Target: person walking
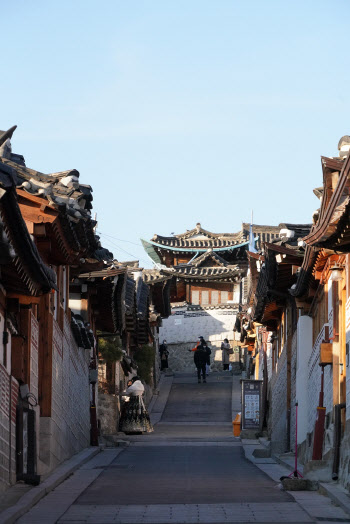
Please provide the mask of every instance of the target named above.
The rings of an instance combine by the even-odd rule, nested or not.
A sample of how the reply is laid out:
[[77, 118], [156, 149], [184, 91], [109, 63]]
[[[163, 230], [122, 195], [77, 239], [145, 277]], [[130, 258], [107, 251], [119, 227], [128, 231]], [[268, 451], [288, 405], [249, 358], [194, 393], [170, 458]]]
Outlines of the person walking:
[[206, 366], [208, 355], [208, 349], [206, 345], [202, 344], [200, 344], [197, 348], [194, 353], [194, 362], [197, 369], [198, 384], [199, 383], [201, 383], [201, 375], [204, 383], [206, 383]]
[[134, 433], [153, 432], [153, 429], [148, 412], [146, 408], [143, 400], [144, 386], [138, 376], [135, 376], [128, 382], [128, 386], [122, 396], [126, 397], [119, 424], [119, 431], [129, 434]]
[[211, 360], [210, 361], [211, 350], [208, 345], [205, 344], [207, 354], [206, 367], [206, 376], [207, 374], [207, 377], [210, 372], [210, 368]]
[[229, 370], [230, 360], [230, 355], [234, 353], [231, 347], [227, 338], [225, 338], [221, 345], [222, 355], [223, 370]]
[[162, 371], [168, 368], [168, 360], [169, 352], [167, 348], [167, 344], [166, 340], [163, 340], [163, 343], [159, 346], [159, 350], [161, 365], [161, 371]]

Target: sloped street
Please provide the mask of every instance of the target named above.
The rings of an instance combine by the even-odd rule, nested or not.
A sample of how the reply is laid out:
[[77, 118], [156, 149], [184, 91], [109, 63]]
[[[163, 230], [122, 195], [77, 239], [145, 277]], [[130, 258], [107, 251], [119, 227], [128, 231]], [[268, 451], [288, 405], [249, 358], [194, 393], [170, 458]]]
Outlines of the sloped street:
[[239, 379], [228, 373], [212, 373], [205, 384], [197, 384], [196, 377], [186, 374], [180, 374], [174, 377], [163, 377], [160, 391], [153, 405], [152, 416], [155, 426], [155, 432], [149, 435], [119, 436], [125, 447], [108, 448], [100, 453], [36, 505], [31, 511], [18, 520], [19, 524], [50, 523], [142, 524], [195, 523], [272, 522], [327, 522], [327, 517], [333, 522], [348, 522], [346, 515], [340, 509], [332, 505], [329, 499], [313, 492], [304, 492], [297, 502], [291, 494], [280, 490], [278, 480], [274, 480], [262, 470], [272, 473], [272, 477], [284, 473], [283, 468], [270, 459], [262, 461], [261, 469], [245, 458], [244, 444], [232, 434], [232, 415], [239, 404]]

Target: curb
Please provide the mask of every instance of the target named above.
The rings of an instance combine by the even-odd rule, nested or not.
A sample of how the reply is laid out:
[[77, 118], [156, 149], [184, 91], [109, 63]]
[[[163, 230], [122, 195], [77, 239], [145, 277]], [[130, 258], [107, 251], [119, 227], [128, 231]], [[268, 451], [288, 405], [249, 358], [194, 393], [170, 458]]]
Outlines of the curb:
[[[342, 508], [344, 512], [350, 516], [350, 495], [342, 486], [335, 482], [325, 483], [327, 482], [319, 482], [320, 490], [319, 488], [320, 493], [326, 496], [334, 503], [338, 506]], [[284, 466], [289, 469], [291, 469], [291, 464], [286, 461], [282, 459], [277, 455], [272, 455], [273, 458], [280, 464]], [[298, 469], [302, 471], [303, 466], [298, 464]]]
[[335, 483], [326, 483], [320, 482], [320, 492], [327, 495], [334, 503], [342, 508], [344, 512], [346, 512], [350, 517], [350, 497], [348, 492], [342, 487]]
[[13, 523], [26, 513], [46, 495], [53, 490], [65, 480], [81, 466], [87, 462], [101, 451], [100, 447], [89, 447], [78, 453], [56, 468], [53, 473], [46, 478], [39, 486], [34, 487], [19, 499], [19, 501], [14, 505], [0, 513], [0, 524], [11, 524]]

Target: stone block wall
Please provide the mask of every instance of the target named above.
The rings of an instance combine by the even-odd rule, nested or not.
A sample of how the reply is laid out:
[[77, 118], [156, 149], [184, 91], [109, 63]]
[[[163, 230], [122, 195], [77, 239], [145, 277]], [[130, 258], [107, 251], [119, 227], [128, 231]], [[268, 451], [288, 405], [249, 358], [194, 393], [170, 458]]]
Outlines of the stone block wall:
[[294, 449], [295, 445], [296, 431], [296, 408], [295, 404], [297, 399], [296, 398], [296, 376], [297, 368], [296, 370], [297, 360], [297, 330], [293, 335], [291, 351], [291, 406], [290, 429], [290, 441], [291, 449]]
[[[350, 488], [350, 354], [348, 354], [346, 362], [346, 412], [345, 410], [346, 419], [344, 435], [341, 444], [339, 478], [344, 487], [349, 490]], [[350, 296], [346, 303], [346, 344], [350, 345]], [[350, 289], [348, 293], [350, 294]]]
[[[224, 338], [228, 339], [232, 347], [236, 344], [239, 339], [239, 334], [233, 332], [234, 325], [236, 320], [236, 311], [229, 308], [225, 309], [221, 309], [190, 311], [185, 307], [181, 309], [177, 308], [169, 318], [163, 320], [163, 324], [160, 329], [159, 338], [160, 342], [167, 340], [169, 352], [169, 367], [174, 371], [180, 371], [189, 372], [194, 370], [193, 355], [189, 350], [196, 345], [199, 336], [203, 336], [212, 350], [211, 359], [211, 365], [212, 369], [221, 369], [222, 354], [220, 348]], [[235, 355], [232, 355], [231, 361], [235, 361]]]
[[18, 399], [18, 383], [13, 377], [9, 375], [5, 367], [0, 364], [0, 493], [16, 482], [16, 407]]
[[78, 348], [71, 332], [69, 322], [65, 318], [64, 333], [60, 329], [58, 325], [54, 320], [53, 335], [52, 398], [52, 408], [51, 417], [40, 417], [40, 472], [45, 473], [53, 469], [60, 463], [89, 445], [90, 441], [90, 403], [91, 387], [89, 383], [89, 368], [90, 354], [89, 350]]
[[269, 386], [270, 394], [270, 403], [269, 426], [268, 428], [271, 441], [271, 448], [274, 453], [278, 453], [286, 451], [287, 437], [287, 399], [286, 395], [287, 373], [287, 354], [286, 345], [285, 345], [278, 360], [276, 368], [273, 372]]
[[39, 323], [35, 317], [31, 312], [30, 317], [31, 329], [30, 352], [31, 357], [30, 368], [30, 392], [34, 394], [38, 401], [38, 384], [39, 366], [38, 362], [39, 348]]
[[[346, 419], [349, 420], [350, 418], [350, 348], [347, 356], [346, 365]], [[348, 297], [346, 304], [346, 344], [350, 345], [350, 296]], [[348, 294], [350, 295], [350, 291], [349, 289]], [[350, 271], [350, 268], [347, 270]]]

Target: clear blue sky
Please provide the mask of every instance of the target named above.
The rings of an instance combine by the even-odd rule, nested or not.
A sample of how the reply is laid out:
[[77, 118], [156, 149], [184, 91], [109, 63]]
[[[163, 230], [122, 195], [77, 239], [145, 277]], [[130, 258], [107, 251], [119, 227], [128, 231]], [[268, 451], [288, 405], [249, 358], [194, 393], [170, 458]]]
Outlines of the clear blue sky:
[[322, 184], [320, 156], [336, 156], [338, 139], [345, 134], [350, 134], [349, 76], [349, 2], [345, 0], [296, 0], [292, 2], [261, 0], [146, 0], [97, 0], [14, 0], [1, 3], [1, 130], [17, 124], [18, 128], [12, 140], [13, 150], [25, 156], [27, 166], [47, 173], [74, 168], [79, 169], [82, 183], [93, 185], [94, 204], [104, 245], [120, 260], [139, 257], [142, 265], [150, 266], [139, 242], [140, 236], [149, 239], [156, 233], [166, 235], [185, 232], [199, 222], [207, 229], [217, 232], [232, 232], [240, 229], [242, 221], [249, 221], [252, 208], [255, 223], [275, 225], [283, 221], [308, 223], [319, 202], [311, 191]]

